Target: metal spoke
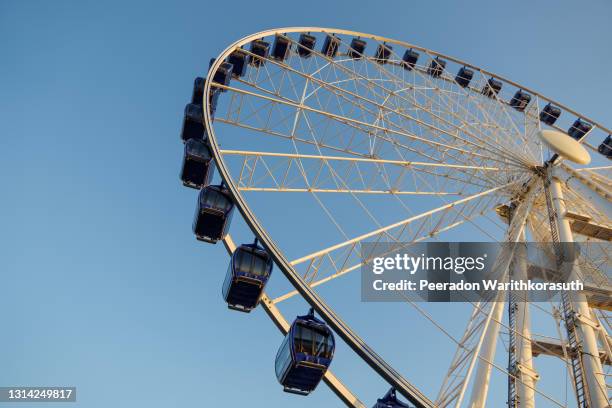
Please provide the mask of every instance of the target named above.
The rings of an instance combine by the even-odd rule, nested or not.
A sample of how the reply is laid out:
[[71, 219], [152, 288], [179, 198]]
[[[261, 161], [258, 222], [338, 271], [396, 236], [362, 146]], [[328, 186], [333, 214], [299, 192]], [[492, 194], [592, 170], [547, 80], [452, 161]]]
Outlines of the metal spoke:
[[295, 266], [310, 260], [326, 255], [335, 250], [349, 246], [353, 246], [362, 241], [393, 229], [401, 227], [430, 215], [470, 201], [483, 196], [502, 190], [511, 186], [516, 183], [508, 183], [508, 184], [496, 187], [444, 205], [436, 208], [383, 227], [329, 247], [315, 252], [292, 261], [291, 264]]

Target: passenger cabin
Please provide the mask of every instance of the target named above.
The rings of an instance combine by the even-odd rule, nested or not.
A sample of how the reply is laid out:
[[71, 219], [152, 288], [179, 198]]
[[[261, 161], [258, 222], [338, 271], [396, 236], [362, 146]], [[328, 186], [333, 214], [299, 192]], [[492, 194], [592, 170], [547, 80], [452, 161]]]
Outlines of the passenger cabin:
[[543, 108], [543, 109], [540, 113], [540, 120], [546, 124], [552, 126], [561, 115], [561, 109], [549, 103]]
[[377, 401], [373, 408], [414, 408], [409, 405], [401, 401], [397, 397], [395, 388], [391, 388], [385, 395], [385, 396], [377, 400]]
[[273, 45], [271, 54], [274, 59], [281, 61], [283, 61], [288, 58], [291, 46], [291, 40], [283, 35], [276, 35]]
[[275, 366], [276, 375], [279, 382], [284, 387], [284, 391], [302, 395], [307, 395], [316, 388], [331, 363], [334, 354], [335, 344], [333, 333], [323, 321], [316, 319], [312, 308], [308, 315], [298, 316], [292, 324], [289, 331], [279, 349], [276, 357]]
[[446, 61], [441, 59], [437, 57], [431, 60], [431, 62], [427, 72], [431, 76], [435, 78], [437, 78], [441, 76], [446, 66]]
[[191, 139], [203, 139], [205, 136], [205, 128], [203, 122], [203, 109], [201, 105], [191, 103], [186, 105], [184, 112], [184, 116], [181, 133], [181, 138], [183, 142], [185, 142]]
[[358, 59], [363, 57], [365, 49], [368, 43], [364, 40], [359, 38], [353, 38], [350, 45], [350, 49], [349, 49], [348, 53], [351, 58]]
[[384, 43], [378, 45], [375, 56], [375, 61], [380, 64], [386, 64], [388, 61], [391, 55], [392, 50], [392, 46], [391, 46]]
[[259, 246], [256, 239], [253, 244], [244, 244], [238, 247], [232, 255], [226, 275], [222, 290], [223, 299], [227, 302], [229, 308], [244, 312], [249, 312], [256, 307], [260, 299], [266, 284], [272, 272], [273, 264], [271, 257], [265, 249]]
[[316, 44], [316, 37], [306, 33], [302, 33], [299, 38], [297, 50], [299, 56], [305, 58], [310, 57], [314, 48]]
[[592, 129], [592, 125], [581, 120], [582, 119], [577, 119], [568, 130], [568, 134], [573, 138], [577, 140], [581, 139]]
[[521, 90], [518, 90], [510, 101], [510, 106], [517, 110], [518, 111], [523, 112], [531, 100], [531, 95]]
[[455, 78], [455, 82], [461, 86], [461, 87], [465, 88], [469, 86], [469, 84], [473, 77], [474, 71], [466, 67], [462, 67], [458, 72]]
[[217, 108], [219, 95], [220, 95], [219, 89], [211, 89], [210, 93], [209, 94], [209, 100], [210, 114], [214, 117]]
[[214, 171], [211, 162], [212, 156], [208, 147], [205, 139], [188, 139], [185, 144], [183, 163], [180, 177], [184, 186], [192, 188], [200, 189], [208, 185]]
[[482, 90], [482, 94], [490, 98], [494, 98], [498, 94], [502, 87], [502, 82], [493, 78], [489, 78]]
[[608, 135], [604, 141], [599, 145], [598, 149], [599, 153], [600, 153], [605, 156], [609, 159], [612, 159], [612, 135]]
[[194, 81], [194, 85], [193, 90], [191, 101], [192, 104], [199, 105], [201, 106], [203, 102], [203, 95], [205, 82], [205, 78], [200, 77], [196, 77]]
[[208, 185], [200, 190], [196, 211], [193, 223], [193, 231], [198, 240], [210, 243], [215, 243], [226, 235], [231, 219], [233, 213], [234, 205], [227, 189], [222, 185]]
[[340, 42], [339, 38], [332, 35], [327, 35], [324, 41], [321, 53], [330, 58], [333, 58], [337, 55]]
[[267, 59], [269, 54], [269, 50], [270, 46], [269, 43], [264, 41], [260, 39], [258, 39], [251, 42], [250, 47], [250, 52], [255, 55], [249, 55], [249, 64], [256, 67], [260, 67], [265, 63], [265, 59]]
[[411, 49], [407, 50], [406, 50], [404, 54], [402, 59], [404, 68], [408, 70], [412, 70], [415, 66], [417, 62], [419, 57], [419, 53]]
[[247, 54], [242, 48], [234, 50], [229, 56], [228, 61], [233, 67], [232, 71], [232, 75], [237, 78], [242, 77], [246, 74], [247, 62]]
[[[220, 85], [228, 86], [230, 82], [232, 75], [233, 69], [233, 65], [228, 62], [223, 62], [218, 68], [215, 72], [213, 76], [213, 82], [217, 84], [222, 84]], [[228, 89], [218, 88], [222, 92], [226, 92]]]

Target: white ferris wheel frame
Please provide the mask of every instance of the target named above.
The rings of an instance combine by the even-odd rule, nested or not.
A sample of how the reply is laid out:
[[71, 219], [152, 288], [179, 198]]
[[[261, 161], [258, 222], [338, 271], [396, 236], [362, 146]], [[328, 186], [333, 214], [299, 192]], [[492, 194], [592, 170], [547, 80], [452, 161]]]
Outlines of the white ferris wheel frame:
[[[216, 165], [221, 177], [227, 186], [231, 196], [248, 226], [269, 252], [277, 266], [295, 288], [294, 294], [299, 294], [304, 298], [358, 356], [377, 372], [387, 382], [416, 406], [430, 408], [442, 405], [429, 399], [415, 386], [394, 369], [372, 349], [335, 313], [293, 267], [297, 264], [322, 254], [322, 251], [291, 262], [287, 259], [260, 223], [241, 194], [242, 189], [234, 183], [228, 167], [223, 159], [224, 155], [238, 154], [275, 155], [270, 153], [222, 150], [218, 144], [210, 108], [209, 98], [203, 97], [204, 124]], [[612, 133], [610, 129], [556, 101], [546, 97], [531, 89], [461, 60], [412, 44], [380, 36], [347, 30], [315, 27], [288, 27], [261, 31], [247, 36], [233, 43], [217, 56], [209, 70], [209, 78], [216, 72], [232, 51], [260, 38], [278, 34], [299, 33], [326, 33], [360, 37], [424, 52], [430, 57], [439, 57], [473, 69], [480, 73], [527, 92], [545, 102], [553, 104], [567, 112], [592, 124], [594, 128], [580, 141], [592, 150], [597, 149], [586, 141], [587, 137], [597, 129], [606, 135]], [[338, 397], [349, 407], [366, 407], [329, 369], [323, 379]], [[260, 303], [268, 315], [283, 334], [287, 332], [289, 324], [275, 305], [275, 301], [264, 294]], [[468, 376], [480, 360], [477, 377], [485, 380], [478, 399], [486, 398], [488, 379], [493, 363], [480, 356], [475, 352], [469, 370]], [[492, 307], [484, 313], [478, 313], [475, 307], [473, 318], [480, 315], [484, 320], [485, 324], [479, 339], [478, 349], [491, 347], [485, 338], [494, 334], [486, 332], [490, 322], [500, 319], [499, 307]], [[519, 226], [510, 226], [507, 236], [507, 240], [518, 241], [522, 235], [528, 210], [524, 210], [524, 216]], [[228, 234], [223, 241], [227, 250], [231, 254], [236, 247]], [[468, 381], [464, 381], [458, 397], [456, 406], [460, 406]], [[204, 95], [209, 95], [213, 86], [211, 79], [205, 82]], [[592, 189], [609, 200], [609, 194], [594, 184]], [[346, 159], [344, 160], [357, 160], [381, 162], [392, 162], [391, 160], [373, 159]], [[364, 238], [363, 236], [353, 242], [348, 241], [338, 245], [349, 245]], [[410, 164], [427, 166], [429, 164], [414, 162]], [[220, 84], [214, 84], [218, 88], [225, 88]], [[485, 191], [477, 195], [487, 194], [491, 191]], [[457, 202], [446, 205], [452, 207]], [[439, 211], [443, 206], [431, 211]], [[329, 251], [335, 248], [328, 248], [323, 251]], [[469, 200], [474, 196], [461, 199]]]

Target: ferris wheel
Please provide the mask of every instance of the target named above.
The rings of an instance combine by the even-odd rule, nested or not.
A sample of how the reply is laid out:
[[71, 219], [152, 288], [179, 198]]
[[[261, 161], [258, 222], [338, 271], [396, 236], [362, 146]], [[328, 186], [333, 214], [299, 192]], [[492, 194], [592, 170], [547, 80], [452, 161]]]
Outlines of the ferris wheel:
[[[347, 407], [368, 407], [330, 369], [338, 341], [342, 341], [391, 387], [383, 397], [370, 396], [376, 407], [405, 407], [398, 394], [417, 407], [507, 406], [516, 407], [551, 406], [610, 407], [612, 286], [609, 280], [612, 201], [611, 129], [533, 90], [468, 63], [419, 46], [374, 35], [338, 29], [295, 27], [261, 31], [238, 40], [212, 59], [207, 74], [195, 79], [192, 100], [186, 107], [181, 137], [186, 146], [181, 176], [184, 185], [199, 190], [193, 230], [198, 240], [211, 243], [222, 241], [231, 257], [221, 292], [230, 309], [247, 312], [261, 306], [283, 335], [275, 362], [276, 377], [285, 391], [306, 396], [323, 380]], [[444, 370], [437, 395], [427, 395], [381, 356], [338, 314], [323, 289], [357, 275], [366, 261], [359, 253], [362, 243], [411, 243], [458, 238], [467, 237], [472, 241], [553, 243], [552, 268], [531, 264], [507, 264], [504, 270], [545, 277], [563, 255], [563, 242], [589, 242], [590, 253], [581, 254], [580, 274], [587, 290], [577, 295], [562, 295], [560, 301], [534, 305], [511, 296], [473, 304], [462, 336], [454, 338], [427, 311], [425, 305], [405, 299], [424, 319], [445, 334], [457, 352]], [[562, 360], [575, 397], [567, 400], [538, 388], [537, 356]], [[551, 319], [559, 330], [556, 338], [539, 337], [529, 318], [534, 309]], [[251, 241], [236, 246], [230, 233], [233, 213], [238, 212], [254, 236]], [[307, 313], [288, 319], [281, 311], [284, 302], [299, 296], [311, 306]], [[507, 394], [487, 395], [493, 370], [507, 376]], [[266, 285], [281, 272], [293, 288], [285, 293], [268, 295]], [[507, 366], [495, 364], [496, 342], [507, 344]], [[212, 183], [216, 168], [222, 182]]]

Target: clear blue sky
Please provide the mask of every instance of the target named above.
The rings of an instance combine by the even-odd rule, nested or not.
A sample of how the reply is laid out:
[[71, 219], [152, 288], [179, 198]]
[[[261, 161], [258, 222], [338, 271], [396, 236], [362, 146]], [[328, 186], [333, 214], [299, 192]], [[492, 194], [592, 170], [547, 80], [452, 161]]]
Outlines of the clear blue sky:
[[[194, 240], [190, 230], [194, 204], [194, 192], [185, 190], [177, 180], [182, 147], [178, 139], [183, 107], [189, 97], [193, 77], [207, 68], [208, 60], [237, 38], [267, 28], [301, 25], [347, 28], [400, 39], [459, 57], [534, 88], [610, 126], [612, 4], [609, 0], [577, 1], [340, 1], [128, 1], [0, 1], [0, 322], [0, 385], [77, 385], [79, 402], [69, 407], [172, 407], [245, 406], [332, 407], [341, 405], [324, 385], [306, 399], [283, 393], [273, 374], [273, 359], [281, 338], [261, 309], [249, 315], [228, 312], [219, 293], [227, 262], [222, 246], [206, 246]], [[389, 359], [433, 398], [454, 348], [421, 320], [412, 325], [410, 310], [392, 320], [387, 305], [365, 304], [349, 309], [343, 295], [354, 300], [360, 291], [354, 282], [336, 297], [339, 310]], [[369, 405], [387, 389], [346, 347], [340, 346], [333, 367]], [[566, 378], [552, 374], [541, 382], [562, 397]], [[461, 329], [446, 305], [438, 311], [449, 327]], [[296, 302], [288, 311], [304, 311], [304, 305]], [[506, 393], [502, 380], [492, 391]], [[430, 352], [439, 344], [443, 352], [436, 357]]]

